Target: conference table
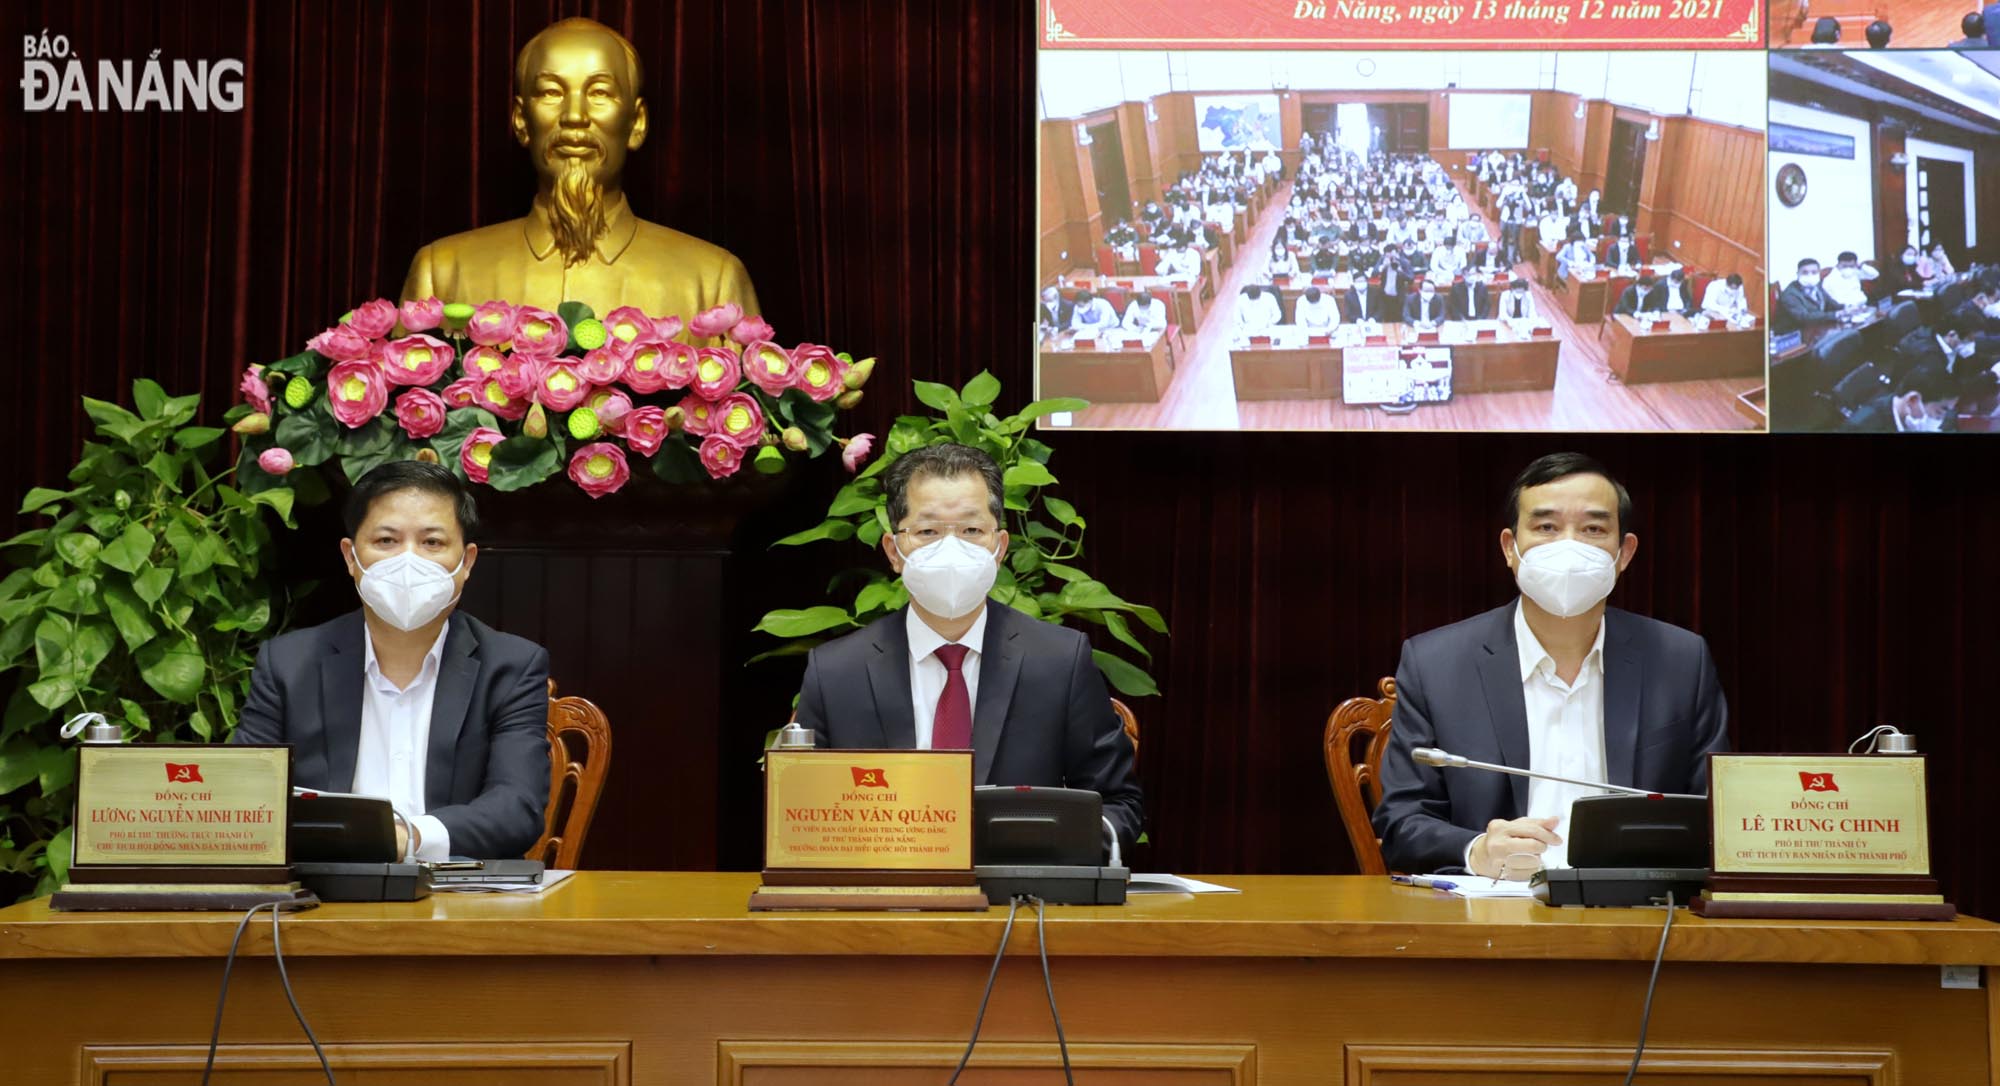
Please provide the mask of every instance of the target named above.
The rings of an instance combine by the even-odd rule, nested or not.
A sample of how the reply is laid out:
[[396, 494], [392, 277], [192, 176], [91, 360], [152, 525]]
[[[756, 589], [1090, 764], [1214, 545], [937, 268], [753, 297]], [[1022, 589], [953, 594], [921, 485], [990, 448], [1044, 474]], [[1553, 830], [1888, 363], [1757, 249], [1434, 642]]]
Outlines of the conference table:
[[1765, 370], [1765, 334], [1761, 323], [1745, 330], [1722, 322], [1710, 322], [1704, 329], [1677, 312], [1657, 321], [1641, 321], [1630, 315], [1615, 314], [1610, 318], [1608, 366], [1626, 384], [1711, 378], [1760, 377]]
[[1159, 402], [1172, 378], [1172, 366], [1168, 358], [1167, 336], [1161, 331], [1134, 333], [1121, 331], [1116, 334], [1089, 341], [1066, 334], [1043, 339], [1039, 356], [1039, 369], [1042, 395], [1049, 397], [1079, 397], [1095, 402]]
[[[1377, 337], [1358, 337], [1352, 327], [1315, 338], [1296, 325], [1278, 326], [1267, 334], [1233, 344], [1230, 355], [1235, 396], [1240, 401], [1345, 399], [1345, 352], [1358, 347], [1379, 353], [1383, 348], [1444, 347], [1451, 351], [1452, 395], [1553, 389], [1561, 344], [1551, 335], [1522, 335], [1504, 322], [1485, 321], [1468, 324], [1448, 324], [1444, 331], [1430, 333], [1406, 324], [1385, 324]], [[1477, 338], [1479, 328], [1491, 332], [1488, 338]]]
[[[748, 913], [756, 874], [582, 872], [540, 896], [439, 895], [414, 903], [332, 904], [283, 918], [281, 937], [292, 990], [343, 1081], [376, 1086], [643, 1086], [710, 1082], [726, 1086], [935, 1086], [947, 1079], [968, 1038], [1007, 914]], [[1045, 937], [1057, 1006], [1080, 1082], [1171, 1086], [1335, 1083], [1350, 1086], [1593, 1086], [1619, 1082], [1631, 1058], [1664, 914], [1660, 909], [1552, 909], [1527, 900], [1465, 900], [1367, 877], [1211, 876], [1241, 894], [1134, 896], [1126, 907], [1049, 907]], [[2000, 926], [1966, 917], [1948, 923], [1712, 920], [1676, 912], [1652, 1009], [1641, 1082], [1693, 1086], [1994, 1086]], [[37, 1086], [140, 1086], [198, 1081], [235, 913], [52, 914], [43, 900], [0, 909], [0, 983], [16, 1006], [0, 1080]], [[221, 1086], [318, 1083], [317, 1060], [293, 1019], [271, 959], [271, 921], [251, 924], [231, 984], [215, 1083]], [[1034, 921], [1024, 908], [1001, 968], [966, 1084], [1061, 1082]], [[1942, 966], [1967, 967], [1978, 987], [1946, 986]]]
[[1136, 291], [1166, 290], [1172, 300], [1175, 320], [1181, 327], [1185, 335], [1192, 337], [1199, 328], [1208, 304], [1213, 302], [1219, 273], [1214, 264], [1214, 251], [1204, 253], [1204, 274], [1192, 280], [1154, 275], [1122, 276], [1105, 276], [1088, 273], [1074, 273], [1063, 278], [1063, 285], [1071, 289], [1088, 288], [1100, 293], [1109, 290], [1116, 290], [1128, 296]]

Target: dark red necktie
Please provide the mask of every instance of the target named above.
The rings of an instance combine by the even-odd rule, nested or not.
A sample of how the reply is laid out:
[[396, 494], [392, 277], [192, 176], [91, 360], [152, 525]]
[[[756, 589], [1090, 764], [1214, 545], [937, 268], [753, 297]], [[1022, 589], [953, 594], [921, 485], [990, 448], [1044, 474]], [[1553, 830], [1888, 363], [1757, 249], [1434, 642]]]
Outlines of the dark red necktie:
[[935, 750], [959, 750], [972, 748], [972, 716], [967, 685], [961, 668], [969, 650], [966, 645], [946, 644], [936, 649], [934, 654], [947, 670], [947, 679], [935, 710], [931, 747]]

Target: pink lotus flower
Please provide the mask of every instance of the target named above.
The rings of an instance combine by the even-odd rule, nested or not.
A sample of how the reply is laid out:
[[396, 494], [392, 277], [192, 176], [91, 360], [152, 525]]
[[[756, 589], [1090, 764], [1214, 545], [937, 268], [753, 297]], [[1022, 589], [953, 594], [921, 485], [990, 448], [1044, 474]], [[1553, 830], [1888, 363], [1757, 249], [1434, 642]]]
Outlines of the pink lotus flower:
[[752, 384], [774, 397], [781, 396], [787, 390], [795, 386], [797, 378], [797, 368], [791, 355], [782, 348], [766, 340], [749, 343], [742, 351], [742, 364], [744, 375]]
[[741, 367], [736, 353], [731, 347], [699, 348], [692, 387], [698, 395], [708, 399], [719, 399], [735, 390], [741, 379]]
[[484, 381], [488, 379], [476, 373], [468, 373], [442, 390], [441, 397], [449, 408], [458, 409], [478, 406], [479, 390]]
[[379, 416], [387, 405], [388, 382], [382, 371], [371, 361], [353, 360], [336, 364], [328, 373], [328, 395], [331, 412], [336, 419], [349, 428], [358, 428]]
[[657, 452], [671, 430], [665, 411], [658, 406], [645, 406], [632, 409], [623, 419], [623, 436], [634, 451], [645, 456], [650, 456]]
[[442, 341], [426, 335], [417, 334], [389, 342], [383, 348], [383, 361], [387, 378], [391, 384], [411, 386], [427, 386], [438, 380], [451, 365], [455, 357], [454, 349]]
[[743, 316], [741, 307], [735, 303], [724, 303], [703, 311], [694, 318], [689, 326], [691, 333], [698, 338], [708, 338], [722, 335], [742, 320]]
[[475, 310], [467, 325], [467, 334], [475, 343], [485, 346], [498, 346], [512, 340], [519, 320], [513, 307], [502, 301], [487, 301]]
[[592, 391], [585, 401], [585, 406], [592, 410], [604, 431], [615, 434], [620, 432], [633, 408], [632, 400], [621, 390], [600, 387]]
[[667, 387], [665, 366], [666, 348], [664, 344], [651, 340], [642, 340], [628, 347], [622, 379], [634, 392], [645, 394], [659, 391]]
[[744, 451], [717, 434], [712, 434], [704, 439], [699, 450], [699, 457], [703, 466], [714, 480], [732, 476], [741, 468], [744, 458]]
[[411, 439], [424, 439], [434, 436], [444, 428], [448, 408], [445, 401], [437, 394], [422, 388], [409, 388], [397, 398], [395, 412], [399, 425]]
[[713, 434], [744, 448], [757, 445], [764, 433], [764, 417], [754, 397], [740, 393], [725, 398], [715, 405]]
[[653, 321], [638, 307], [624, 306], [613, 310], [602, 319], [609, 336], [609, 343], [628, 349], [638, 343], [655, 337]]
[[556, 314], [536, 307], [522, 306], [516, 311], [517, 321], [512, 343], [514, 352], [538, 358], [553, 358], [567, 346], [569, 334], [567, 326]]
[[663, 341], [672, 339], [680, 334], [685, 326], [683, 319], [677, 315], [671, 315], [666, 317], [654, 319], [652, 338]]
[[511, 398], [532, 398], [540, 376], [541, 364], [536, 360], [522, 355], [508, 355], [503, 361], [500, 369], [493, 377]]
[[380, 339], [385, 337], [394, 329], [398, 316], [397, 306], [386, 299], [378, 298], [356, 307], [346, 322], [355, 331], [368, 339]]
[[760, 341], [773, 339], [776, 331], [759, 316], [748, 316], [730, 328], [727, 334], [728, 338], [741, 345], [747, 345]]
[[841, 455], [842, 463], [846, 470], [852, 473], [858, 472], [866, 462], [873, 448], [875, 438], [871, 434], [861, 433], [846, 442]]
[[717, 402], [704, 399], [696, 395], [689, 395], [677, 405], [682, 411], [684, 416], [683, 427], [687, 433], [697, 436], [710, 435], [719, 416]]
[[406, 302], [399, 307], [400, 322], [406, 333], [412, 334], [431, 330], [441, 325], [443, 321], [443, 303], [434, 297]]
[[591, 387], [573, 358], [555, 358], [547, 361], [538, 367], [534, 398], [548, 408], [559, 411], [568, 411], [579, 405], [589, 394]]
[[700, 356], [697, 349], [685, 343], [669, 342], [663, 347], [663, 365], [665, 386], [671, 389], [687, 388], [695, 382], [699, 368]]
[[368, 358], [370, 349], [370, 340], [348, 325], [343, 324], [327, 330], [312, 338], [307, 345], [309, 349], [331, 360], [342, 361]]
[[474, 406], [484, 409], [501, 419], [517, 421], [525, 417], [533, 401], [527, 395], [510, 392], [499, 377], [486, 379], [478, 388]]
[[504, 435], [496, 429], [481, 427], [472, 431], [461, 446], [460, 462], [468, 478], [475, 483], [487, 483], [490, 463], [494, 447], [505, 440]]
[[847, 367], [829, 347], [811, 344], [801, 344], [793, 349], [792, 356], [798, 367], [796, 386], [816, 402], [826, 402], [842, 394]]
[[289, 451], [281, 447], [275, 447], [262, 452], [257, 459], [260, 468], [270, 474], [280, 476], [288, 474], [294, 468], [294, 457]]
[[482, 376], [498, 373], [503, 367], [508, 357], [495, 347], [481, 345], [473, 347], [463, 358], [463, 369], [465, 374]]
[[629, 468], [624, 451], [614, 444], [606, 442], [597, 442], [580, 447], [573, 455], [568, 466], [568, 475], [582, 490], [593, 498], [599, 498], [619, 490], [629, 479]]
[[246, 403], [252, 407], [254, 413], [266, 415], [271, 414], [273, 407], [268, 379], [263, 375], [263, 366], [253, 364], [245, 370], [239, 386]]
[[584, 378], [594, 385], [607, 385], [619, 379], [626, 369], [626, 361], [615, 349], [607, 345], [590, 351], [583, 356], [579, 369]]

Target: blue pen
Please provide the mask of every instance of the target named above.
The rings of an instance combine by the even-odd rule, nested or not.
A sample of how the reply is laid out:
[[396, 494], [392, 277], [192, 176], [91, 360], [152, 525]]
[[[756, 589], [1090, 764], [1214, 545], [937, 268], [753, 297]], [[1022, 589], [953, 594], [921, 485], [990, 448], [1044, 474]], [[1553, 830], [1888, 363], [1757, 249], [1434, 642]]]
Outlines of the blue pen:
[[1421, 888], [1428, 888], [1441, 891], [1449, 891], [1457, 888], [1457, 883], [1425, 875], [1416, 876], [1400, 875], [1391, 875], [1392, 881], [1402, 885], [1406, 885]]

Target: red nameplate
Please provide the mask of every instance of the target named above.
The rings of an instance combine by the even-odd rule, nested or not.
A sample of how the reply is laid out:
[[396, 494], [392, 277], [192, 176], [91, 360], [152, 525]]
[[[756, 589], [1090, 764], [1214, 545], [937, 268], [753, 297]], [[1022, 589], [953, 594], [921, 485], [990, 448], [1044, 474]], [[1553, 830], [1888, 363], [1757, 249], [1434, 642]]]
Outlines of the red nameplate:
[[1308, 344], [1315, 346], [1325, 346], [1330, 345], [1331, 340], [1329, 335], [1313, 335], [1308, 337]]
[[1439, 332], [1435, 331], [1420, 331], [1417, 336], [1417, 342], [1423, 344], [1434, 344], [1439, 342], [1440, 338]]
[[1274, 285], [1283, 286], [1288, 286], [1292, 277], [1288, 275], [1275, 275], [1272, 280]]
[[1266, 335], [1254, 335], [1249, 338], [1250, 344], [1254, 346], [1267, 346], [1271, 345], [1273, 341], [1271, 336]]
[[1534, 337], [1550, 337], [1553, 333], [1552, 327], [1548, 326], [1536, 326], [1530, 334]]
[[1497, 340], [1497, 330], [1493, 329], [1482, 329], [1476, 332], [1476, 340], [1483, 341], [1493, 341]]
[[1331, 285], [1331, 279], [1328, 277], [1316, 277], [1312, 280], [1315, 285], [1326, 286]]
[[1653, 332], [1665, 332], [1670, 330], [1672, 326], [1671, 320], [1665, 319], [1651, 321], [1649, 328]]
[[1131, 288], [1135, 286], [1135, 280], [1131, 279], [1120, 279], [1116, 281], [1121, 287]]
[[1366, 337], [1365, 344], [1369, 346], [1379, 346], [1386, 345], [1387, 341], [1386, 335], [1382, 334], [1374, 334]]

